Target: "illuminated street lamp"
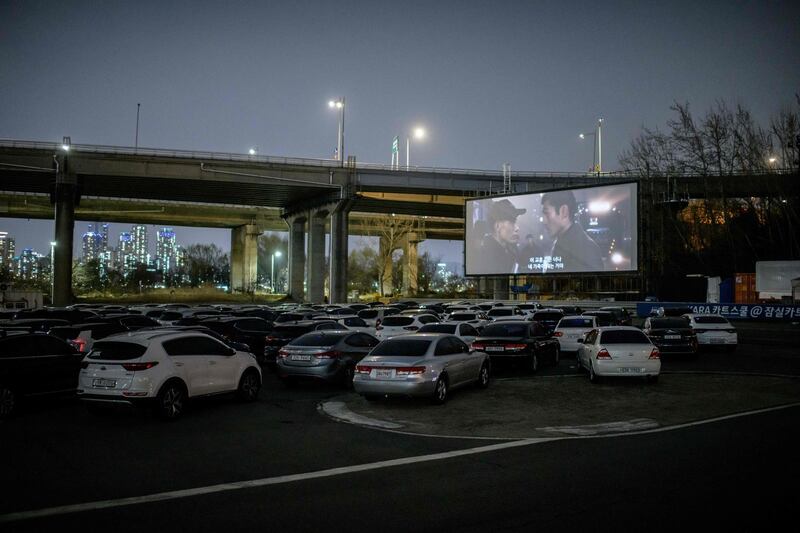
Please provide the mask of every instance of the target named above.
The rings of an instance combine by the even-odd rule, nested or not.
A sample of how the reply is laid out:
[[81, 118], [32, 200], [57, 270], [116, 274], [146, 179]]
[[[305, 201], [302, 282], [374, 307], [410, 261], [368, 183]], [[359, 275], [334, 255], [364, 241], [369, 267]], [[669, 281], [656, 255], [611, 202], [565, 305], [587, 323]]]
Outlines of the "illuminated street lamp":
[[54, 293], [54, 249], [56, 245], [56, 241], [50, 241], [50, 265], [51, 287], [51, 305], [53, 305]]
[[272, 253], [271, 264], [271, 282], [272, 292], [275, 293], [275, 274], [274, 267], [275, 257], [281, 257], [282, 253], [280, 251], [276, 251]]
[[258, 154], [258, 148], [257, 146], [249, 149], [249, 155], [254, 156]]
[[[416, 127], [413, 131], [413, 137], [418, 140], [424, 139], [426, 135], [425, 129], [421, 127]], [[407, 145], [406, 147], [407, 163], [406, 167], [408, 171], [410, 167], [410, 138], [411, 137], [407, 136]]]
[[[598, 119], [597, 128], [595, 132], [579, 133], [579, 139], [585, 139], [586, 136], [594, 136], [596, 140], [596, 154], [593, 148], [593, 170], [599, 175], [602, 171], [602, 149], [601, 138], [602, 140], [601, 130], [603, 119]], [[597, 159], [595, 159], [595, 155], [597, 155]]]
[[341, 162], [342, 161], [344, 146], [344, 120], [345, 102], [345, 98], [342, 97], [338, 100], [332, 100], [328, 102], [330, 108], [339, 110], [339, 122], [338, 135], [337, 154], [336, 159]]

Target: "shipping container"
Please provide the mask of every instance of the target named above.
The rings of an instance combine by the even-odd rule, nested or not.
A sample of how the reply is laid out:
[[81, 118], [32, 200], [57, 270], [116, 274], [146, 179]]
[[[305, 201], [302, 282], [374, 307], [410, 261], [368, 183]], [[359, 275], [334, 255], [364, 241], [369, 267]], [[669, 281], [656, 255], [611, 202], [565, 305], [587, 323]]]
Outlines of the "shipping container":
[[758, 303], [758, 294], [756, 291], [756, 277], [755, 273], [736, 273], [734, 277], [734, 301], [741, 304], [754, 303]]

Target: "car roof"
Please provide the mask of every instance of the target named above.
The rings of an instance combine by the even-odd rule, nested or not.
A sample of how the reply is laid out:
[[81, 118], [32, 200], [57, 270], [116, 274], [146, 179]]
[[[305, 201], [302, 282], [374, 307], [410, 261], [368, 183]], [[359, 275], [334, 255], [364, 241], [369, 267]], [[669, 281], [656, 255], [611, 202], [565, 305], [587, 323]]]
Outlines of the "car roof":
[[595, 329], [601, 332], [612, 331], [635, 331], [643, 333], [641, 329], [633, 326], [605, 326], [596, 328]]
[[584, 319], [589, 318], [594, 315], [566, 315], [562, 317], [562, 320], [569, 319]]

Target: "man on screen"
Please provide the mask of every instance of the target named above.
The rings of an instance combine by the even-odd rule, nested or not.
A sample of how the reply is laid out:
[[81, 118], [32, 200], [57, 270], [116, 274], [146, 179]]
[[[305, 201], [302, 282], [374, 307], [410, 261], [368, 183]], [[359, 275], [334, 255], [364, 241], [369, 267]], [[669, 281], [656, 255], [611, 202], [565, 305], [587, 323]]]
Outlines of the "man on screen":
[[518, 254], [519, 229], [516, 222], [518, 216], [525, 213], [526, 209], [518, 209], [507, 198], [491, 203], [488, 213], [488, 231], [478, 248], [478, 255], [476, 259], [476, 273], [515, 273], [519, 271]]
[[574, 219], [577, 208], [577, 204], [572, 190], [547, 192], [542, 197], [543, 221], [550, 235], [554, 240], [551, 256], [552, 260], [548, 269], [557, 271], [572, 272], [587, 272], [604, 270], [600, 248]]

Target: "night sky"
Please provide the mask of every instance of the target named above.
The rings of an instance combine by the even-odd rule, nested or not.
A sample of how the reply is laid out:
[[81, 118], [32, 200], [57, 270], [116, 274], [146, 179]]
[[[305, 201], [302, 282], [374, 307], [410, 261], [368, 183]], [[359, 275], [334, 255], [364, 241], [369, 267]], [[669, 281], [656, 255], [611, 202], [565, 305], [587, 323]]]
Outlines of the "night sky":
[[[403, 141], [414, 126], [423, 125], [429, 133], [424, 141], [412, 141], [411, 165], [500, 170], [504, 162], [521, 171], [585, 171], [592, 165], [593, 138], [581, 141], [577, 133], [593, 131], [598, 118], [603, 117], [603, 171], [617, 170], [617, 159], [644, 126], [665, 128], [673, 102], [687, 102], [700, 115], [718, 100], [747, 106], [762, 126], [800, 91], [800, 1], [611, 2], [527, 1], [283, 2], [49, 2], [0, 0], [0, 138], [57, 141], [68, 134], [74, 143], [134, 146], [137, 102], [141, 104], [138, 146], [243, 153], [256, 146], [260, 155], [330, 158], [337, 141], [337, 114], [326, 106], [332, 97], [347, 98], [345, 152], [363, 162], [389, 164], [391, 139], [397, 134]], [[15, 235], [18, 248], [30, 246], [46, 254], [53, 224], [0, 218], [0, 229]], [[179, 242], [214, 242], [228, 250], [228, 231], [180, 230]], [[460, 245], [437, 245], [444, 260], [461, 260]], [[85, 231], [85, 222], [77, 222], [77, 234]]]

